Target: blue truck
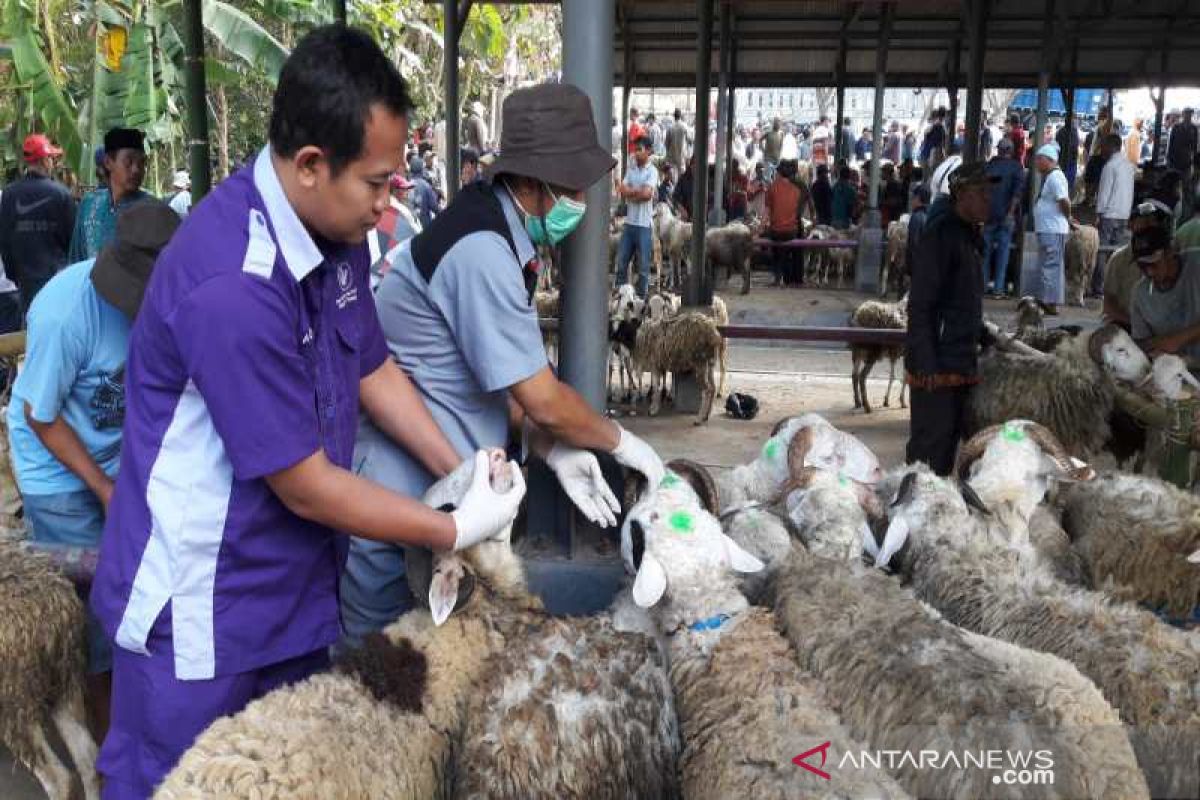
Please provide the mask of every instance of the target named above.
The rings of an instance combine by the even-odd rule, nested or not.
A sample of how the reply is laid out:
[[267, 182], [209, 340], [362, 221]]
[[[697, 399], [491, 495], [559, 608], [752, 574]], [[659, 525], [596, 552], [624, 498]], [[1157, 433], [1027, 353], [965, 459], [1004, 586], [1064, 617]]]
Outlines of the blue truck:
[[[1083, 118], [1095, 118], [1100, 110], [1107, 102], [1107, 89], [1075, 89], [1074, 108], [1076, 116]], [[1036, 112], [1038, 94], [1036, 90], [1022, 90], [1017, 93], [1009, 107], [1014, 110]], [[1066, 116], [1066, 91], [1061, 89], [1051, 89], [1048, 93], [1047, 111], [1050, 116]]]

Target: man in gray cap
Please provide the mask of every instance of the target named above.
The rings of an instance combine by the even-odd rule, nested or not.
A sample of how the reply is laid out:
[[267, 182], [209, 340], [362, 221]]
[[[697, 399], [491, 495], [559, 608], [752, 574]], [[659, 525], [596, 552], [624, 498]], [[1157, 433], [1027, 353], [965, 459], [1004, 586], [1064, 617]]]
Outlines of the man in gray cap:
[[[155, 260], [180, 223], [178, 216], [162, 202], [145, 201], [119, 214], [115, 237], [96, 257], [66, 267], [44, 286], [29, 309], [26, 359], [14, 386], [7, 417], [13, 469], [24, 500], [24, 516], [33, 541], [96, 548], [100, 539], [120, 457], [124, 414], [124, 373], [130, 329], [139, 309]], [[111, 647], [89, 610], [88, 629], [89, 703], [100, 720], [107, 720], [107, 680], [112, 658]]]
[[[567, 495], [586, 517], [599, 525], [614, 525], [619, 506], [590, 450], [610, 451], [619, 463], [645, 474], [653, 486], [665, 475], [661, 460], [647, 444], [596, 412], [549, 368], [532, 299], [538, 276], [537, 245], [556, 245], [573, 231], [585, 215], [584, 190], [610, 173], [616, 161], [598, 142], [590, 102], [578, 88], [565, 84], [544, 84], [516, 91], [504, 102], [501, 154], [485, 171], [486, 181], [467, 185], [429, 227], [405, 244], [375, 293], [376, 306], [392, 355], [413, 381], [439, 425], [456, 449], [467, 455], [481, 447], [501, 447], [518, 438], [553, 470]], [[391, 622], [410, 605], [409, 592], [424, 600], [427, 562], [424, 553], [354, 538], [341, 586], [342, 622], [350, 641]], [[367, 422], [360, 425], [353, 462], [361, 474], [407, 496], [420, 496], [435, 479], [429, 471]]]

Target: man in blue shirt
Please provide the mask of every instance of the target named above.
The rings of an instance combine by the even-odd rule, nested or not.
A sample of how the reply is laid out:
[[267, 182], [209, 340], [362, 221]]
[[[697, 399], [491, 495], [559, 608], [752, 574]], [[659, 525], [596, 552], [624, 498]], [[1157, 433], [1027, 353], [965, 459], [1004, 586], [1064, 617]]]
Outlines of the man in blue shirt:
[[833, 227], [839, 230], [849, 229], [854, 219], [858, 198], [858, 194], [851, 182], [851, 170], [847, 165], [840, 168], [839, 180], [833, 185], [831, 200], [831, 223]]
[[[13, 470], [23, 497], [25, 519], [32, 540], [51, 544], [95, 548], [99, 544], [120, 456], [124, 415], [124, 375], [129, 333], [157, 255], [179, 225], [178, 217], [164, 204], [150, 201], [133, 207], [119, 217], [115, 239], [97, 257], [70, 266], [51, 279], [38, 295], [29, 312], [26, 359], [15, 384], [7, 414]], [[94, 617], [88, 614], [89, 703], [99, 730], [106, 728], [111, 648]]]
[[627, 213], [618, 249], [616, 273], [616, 285], [620, 286], [626, 282], [629, 265], [636, 249], [639, 266], [639, 272], [636, 286], [638, 295], [644, 298], [647, 294], [652, 251], [652, 210], [658, 178], [657, 170], [650, 160], [652, 148], [651, 140], [644, 135], [635, 143], [634, 160], [629, 165], [624, 178], [617, 190], [618, 196], [626, 201]]
[[999, 179], [992, 187], [989, 216], [983, 232], [985, 248], [983, 263], [983, 272], [986, 292], [995, 296], [1005, 296], [1007, 284], [1006, 278], [1015, 217], [1023, 192], [1025, 171], [1013, 157], [1014, 147], [1011, 139], [1003, 138], [997, 144], [997, 155], [990, 160], [986, 167], [986, 174]]
[[103, 152], [104, 168], [100, 186], [85, 196], [80, 204], [70, 244], [69, 261], [73, 262], [96, 256], [100, 250], [114, 235], [117, 215], [129, 206], [151, 197], [141, 189], [145, 171], [144, 135], [136, 129], [114, 128], [105, 133]]
[[[594, 410], [572, 388], [559, 381], [549, 367], [531, 297], [537, 280], [536, 245], [558, 245], [584, 217], [584, 190], [610, 173], [616, 161], [597, 141], [590, 102], [578, 88], [567, 84], [544, 84], [516, 91], [504, 101], [501, 155], [486, 171], [487, 182], [465, 188], [431, 226], [406, 243], [376, 292], [375, 303], [389, 348], [460, 455], [485, 447], [503, 447], [518, 431], [530, 450], [544, 459], [575, 506], [596, 525], [614, 525], [619, 507], [590, 449], [608, 451], [622, 465], [643, 473], [656, 486], [665, 473], [661, 460], [647, 444]], [[410, 606], [410, 593], [423, 601], [428, 595], [428, 552], [355, 537], [341, 585], [342, 620], [350, 642], [389, 623]], [[402, 494], [422, 494], [437, 475], [385, 437], [375, 424], [362, 422], [355, 446], [355, 468], [364, 476]]]
[[336, 586], [349, 542], [345, 533], [456, 551], [495, 536], [512, 522], [525, 490], [521, 473], [511, 464], [513, 490], [498, 494], [486, 481], [487, 453], [473, 456], [477, 476], [457, 509], [447, 514], [359, 477], [349, 469], [360, 410], [434, 475], [445, 475], [462, 460], [387, 350], [369, 289], [367, 237], [388, 205], [389, 178], [402, 164], [411, 99], [402, 76], [369, 36], [350, 27], [319, 27], [299, 42], [282, 68], [273, 102], [269, 142], [249, 167], [228, 178], [190, 213], [162, 255], [130, 338], [124, 447], [91, 595], [92, 606], [114, 644], [112, 721], [97, 762], [106, 798], [147, 798], [199, 733], [220, 716], [235, 714], [257, 697], [327, 666], [329, 646], [340, 637]]

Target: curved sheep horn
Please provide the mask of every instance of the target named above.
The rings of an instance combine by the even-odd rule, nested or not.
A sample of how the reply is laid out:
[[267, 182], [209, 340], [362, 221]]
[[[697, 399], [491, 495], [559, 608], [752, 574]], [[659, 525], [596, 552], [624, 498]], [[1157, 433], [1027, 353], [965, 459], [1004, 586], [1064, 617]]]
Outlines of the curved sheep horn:
[[902, 481], [894, 498], [890, 504], [891, 508], [906, 504], [911, 500], [912, 494], [917, 478], [917, 472], [906, 473]]
[[1092, 468], [1083, 462], [1076, 463], [1055, 435], [1046, 427], [1034, 422], [1025, 422], [1025, 431], [1032, 441], [1036, 443], [1065, 475], [1074, 480], [1085, 481], [1095, 478], [1096, 474]]
[[666, 464], [667, 469], [677, 474], [690, 485], [699, 497], [702, 505], [710, 514], [717, 515], [720, 510], [720, 503], [718, 491], [715, 482], [707, 469], [697, 462], [687, 459], [675, 459]]
[[1122, 329], [1110, 323], [1102, 326], [1094, 331], [1088, 341], [1088, 355], [1094, 363], [1103, 366], [1104, 362], [1103, 353], [1104, 347], [1121, 333]]
[[981, 457], [993, 438], [1001, 429], [1003, 425], [997, 424], [981, 429], [962, 445], [959, 452], [959, 467], [958, 472], [960, 480], [965, 480], [969, 468], [974, 461]]
[[778, 421], [772, 429], [770, 435], [775, 436], [790, 422], [798, 418], [799, 417], [793, 415], [785, 417]]
[[990, 516], [991, 512], [975, 490], [974, 490], [966, 480], [959, 482], [959, 488], [960, 494], [968, 507], [976, 509], [985, 516]]
[[806, 466], [806, 458], [814, 443], [815, 430], [812, 426], [796, 431], [788, 445], [787, 458], [787, 463], [789, 475], [796, 479], [800, 478]]

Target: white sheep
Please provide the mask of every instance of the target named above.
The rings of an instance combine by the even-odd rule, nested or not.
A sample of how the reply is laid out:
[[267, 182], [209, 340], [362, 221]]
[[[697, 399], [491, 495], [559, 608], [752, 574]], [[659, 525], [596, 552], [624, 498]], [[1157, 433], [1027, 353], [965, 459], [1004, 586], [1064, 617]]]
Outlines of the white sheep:
[[[973, 631], [1064, 658], [1095, 683], [1107, 700], [1120, 712], [1153, 797], [1195, 797], [1200, 790], [1196, 761], [1200, 740], [1200, 642], [1158, 621], [1152, 614], [1098, 593], [1067, 585], [1054, 577], [1020, 531], [997, 532], [997, 526], [1020, 526], [1023, 513], [1045, 492], [1044, 481], [1056, 472], [1079, 479], [1081, 467], [1041, 448], [1022, 426], [990, 433], [983, 443], [994, 457], [971, 474], [964, 488], [973, 505], [988, 509], [989, 515], [972, 514], [958, 488], [924, 469], [914, 469], [894, 503], [881, 558], [896, 565], [918, 596], [938, 609], [949, 621]], [[908, 544], [896, 554], [900, 540]], [[974, 467], [969, 451], [966, 466]]]
[[[681, 764], [683, 795], [698, 800], [722, 800], [751, 792], [755, 798], [902, 798], [908, 794], [886, 774], [873, 768], [835, 770], [824, 760], [827, 753], [859, 752], [863, 747], [849, 736], [830, 707], [819, 682], [801, 670], [766, 609], [752, 608], [737, 590], [731, 573], [760, 571], [762, 564], [725, 535], [715, 517], [703, 510], [695, 493], [677, 477], [650, 491], [629, 513], [626, 565], [636, 573], [632, 595], [637, 604], [648, 609], [667, 641], [671, 657], [671, 676], [684, 746]], [[827, 780], [794, 762], [805, 754], [813, 758], [799, 760], [835, 773]]]
[[735, 272], [741, 273], [743, 281], [740, 293], [744, 295], [749, 292], [751, 283], [751, 261], [754, 250], [754, 233], [748, 226], [739, 222], [734, 222], [707, 230], [705, 237], [706, 254], [715, 276], [719, 268], [725, 267], [727, 283]]
[[46, 734], [53, 729], [65, 744], [88, 800], [99, 798], [99, 786], [95, 771], [96, 745], [87, 728], [84, 704], [85, 617], [83, 608], [71, 583], [42, 555], [32, 553], [16, 542], [0, 542], [0, 743], [7, 747], [17, 761], [32, 771], [50, 800], [65, 800], [71, 796], [72, 773], [51, 746]]
[[[889, 362], [889, 377], [883, 403], [883, 407], [888, 407], [891, 388], [895, 379], [896, 365], [903, 357], [905, 346], [855, 343], [851, 345], [852, 367], [851, 375], [855, 408], [863, 408], [864, 413], [871, 413], [871, 408], [866, 389], [866, 381], [875, 363], [882, 357], [886, 356]], [[865, 301], [853, 311], [850, 321], [850, 327], [903, 330], [907, 329], [907, 296], [894, 303], [888, 303], [872, 300]], [[905, 396], [907, 384], [902, 374], [899, 401], [900, 408], [906, 408]]]
[[905, 213], [897, 220], [890, 221], [886, 233], [886, 249], [879, 289], [880, 298], [886, 297], [894, 282], [897, 289], [897, 298], [906, 294], [908, 268], [906, 257], [907, 249], [909, 214]]
[[1091, 225], [1081, 224], [1072, 230], [1068, 237], [1064, 253], [1064, 271], [1067, 285], [1066, 290], [1067, 302], [1077, 306], [1084, 307], [1084, 297], [1091, 280], [1099, 248], [1099, 231]]
[[692, 233], [692, 223], [682, 221], [673, 214], [668, 204], [660, 203], [656, 206], [654, 217], [657, 235], [660, 240], [661, 250], [668, 267], [667, 273], [670, 278], [668, 282], [671, 286], [677, 288], [683, 285], [687, 272], [687, 260], [690, 256]]
[[[1114, 406], [1114, 385], [1119, 382], [1137, 385], [1150, 369], [1149, 360], [1128, 334], [1114, 325], [1105, 325], [1096, 330], [1064, 341], [1053, 354], [1042, 354], [1026, 346], [1024, 355], [994, 348], [985, 353], [979, 364], [980, 383], [970, 392], [967, 413], [967, 434], [1013, 419], [1029, 419], [1048, 427], [1068, 450], [1084, 458], [1092, 458], [1106, 446], [1112, 446], [1110, 421]], [[1132, 454], [1123, 451], [1113, 453], [1120, 459]]]
[[1200, 567], [1188, 559], [1200, 546], [1200, 498], [1155, 478], [1111, 472], [1091, 481], [1066, 485], [1058, 494], [1057, 503], [1062, 509], [1062, 524], [1074, 542], [1074, 549], [1082, 558], [1090, 586], [1121, 599], [1132, 601], [1177, 618], [1190, 618], [1200, 603]]

